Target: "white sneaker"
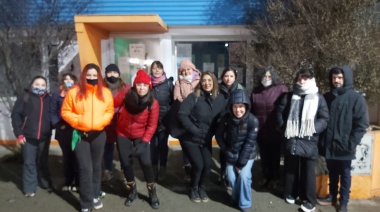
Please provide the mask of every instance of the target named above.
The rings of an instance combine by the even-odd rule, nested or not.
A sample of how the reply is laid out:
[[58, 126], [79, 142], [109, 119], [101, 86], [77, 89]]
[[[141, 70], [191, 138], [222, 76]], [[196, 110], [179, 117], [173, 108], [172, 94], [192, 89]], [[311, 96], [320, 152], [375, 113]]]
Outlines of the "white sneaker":
[[290, 204], [295, 204], [295, 199], [292, 197], [294, 196], [288, 195], [286, 196], [285, 197], [285, 201]]
[[103, 206], [102, 202], [98, 199], [96, 197], [93, 201], [93, 205], [94, 209], [101, 209]]

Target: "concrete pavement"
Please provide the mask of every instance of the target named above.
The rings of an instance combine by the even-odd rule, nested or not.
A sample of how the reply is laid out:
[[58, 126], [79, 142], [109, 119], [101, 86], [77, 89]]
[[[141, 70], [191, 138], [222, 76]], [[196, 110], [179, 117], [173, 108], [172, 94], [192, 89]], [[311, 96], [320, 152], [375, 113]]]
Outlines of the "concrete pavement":
[[[50, 167], [54, 184], [57, 189], [52, 194], [42, 189], [38, 189], [35, 197], [31, 198], [24, 197], [21, 191], [21, 187], [22, 161], [20, 155], [14, 154], [14, 148], [7, 146], [0, 146], [0, 211], [53, 211], [57, 212], [62, 211], [78, 211], [80, 207], [78, 199], [79, 197], [78, 193], [72, 192], [63, 192], [59, 190], [63, 182], [62, 165], [62, 158], [59, 146], [52, 146], [50, 150], [49, 167]], [[161, 203], [160, 211], [182, 211], [186, 212], [215, 211], [221, 212], [228, 211], [240, 211], [231, 204], [230, 196], [231, 190], [222, 186], [217, 184], [219, 163], [217, 162], [218, 148], [213, 149], [214, 153], [212, 171], [209, 184], [207, 190], [210, 200], [206, 203], [194, 203], [189, 200], [188, 193], [188, 185], [183, 181], [184, 172], [182, 169], [182, 155], [179, 146], [170, 146], [169, 159], [167, 170], [167, 178], [164, 182], [160, 182], [157, 188], [157, 194]], [[120, 174], [120, 166], [116, 156], [114, 162], [115, 168], [113, 173], [114, 177], [108, 185], [103, 185], [102, 189], [107, 193], [106, 197], [102, 200], [104, 207], [98, 211], [158, 211], [151, 208], [147, 201], [148, 194], [138, 162], [135, 160], [135, 166], [137, 186], [139, 197], [135, 204], [130, 207], [124, 206], [124, 200], [126, 193], [122, 183], [117, 179]], [[260, 176], [260, 161], [255, 161], [253, 172], [253, 190], [252, 188], [253, 202], [252, 211], [282, 211], [280, 212], [300, 211], [299, 205], [291, 205], [284, 202], [279, 191], [271, 191], [260, 190], [259, 182]], [[349, 211], [355, 211], [376, 212], [380, 210], [380, 198], [375, 198], [368, 200], [351, 200], [349, 204]], [[317, 206], [317, 211], [326, 212], [331, 212], [335, 211], [334, 206]]]

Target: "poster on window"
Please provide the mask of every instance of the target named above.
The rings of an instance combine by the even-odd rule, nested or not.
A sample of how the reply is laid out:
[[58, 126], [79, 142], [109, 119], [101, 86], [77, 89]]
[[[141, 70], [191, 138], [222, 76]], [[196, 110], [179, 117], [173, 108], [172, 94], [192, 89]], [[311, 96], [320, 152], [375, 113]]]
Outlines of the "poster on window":
[[371, 174], [372, 166], [372, 158], [373, 146], [374, 136], [370, 134], [365, 134], [362, 139], [360, 144], [357, 146], [356, 151], [356, 159], [352, 160], [351, 167], [351, 172], [353, 175], [358, 174]]
[[142, 60], [146, 59], [145, 58], [145, 44], [139, 43], [137, 44], [129, 44], [129, 49], [130, 57], [132, 58], [136, 58]]

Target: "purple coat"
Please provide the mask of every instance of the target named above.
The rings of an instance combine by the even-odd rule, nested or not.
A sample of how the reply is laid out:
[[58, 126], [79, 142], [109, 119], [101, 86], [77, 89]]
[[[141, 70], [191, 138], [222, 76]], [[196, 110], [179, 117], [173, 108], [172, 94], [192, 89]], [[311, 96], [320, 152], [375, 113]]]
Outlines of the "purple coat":
[[266, 88], [260, 84], [260, 85], [254, 88], [251, 95], [251, 112], [258, 118], [259, 122], [259, 137], [277, 134], [276, 131], [277, 124], [276, 121], [275, 109], [278, 103], [279, 97], [283, 94], [287, 93], [288, 89], [285, 85], [281, 84], [276, 85], [272, 85]]

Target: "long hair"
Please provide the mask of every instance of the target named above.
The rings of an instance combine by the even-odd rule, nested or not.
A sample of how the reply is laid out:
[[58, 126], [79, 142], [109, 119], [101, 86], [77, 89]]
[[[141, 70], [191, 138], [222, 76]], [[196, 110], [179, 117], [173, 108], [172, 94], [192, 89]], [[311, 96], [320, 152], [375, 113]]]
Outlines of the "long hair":
[[233, 72], [235, 77], [235, 82], [237, 79], [237, 73], [236, 69], [232, 68], [234, 67], [228, 66], [230, 67], [226, 67], [223, 71], [220, 77], [220, 78], [222, 81], [223, 83], [223, 78], [225, 74], [229, 71], [232, 71]]
[[78, 84], [79, 90], [78, 88], [77, 98], [80, 99], [87, 97], [88, 93], [87, 92], [87, 86], [86, 88], [87, 81], [86, 76], [89, 69], [95, 69], [97, 72], [97, 82], [98, 80], [96, 95], [97, 93], [97, 97], [101, 100], [104, 101], [103, 90], [104, 85], [104, 81], [102, 77], [101, 70], [98, 65], [91, 63], [89, 64], [88, 64], [83, 68]]
[[216, 98], [219, 92], [219, 88], [218, 81], [216, 77], [213, 73], [209, 71], [206, 71], [202, 73], [200, 80], [195, 91], [196, 96], [200, 96], [201, 91], [203, 91], [202, 82], [203, 79], [205, 75], [209, 75], [212, 79], [213, 83], [213, 88], [211, 92], [212, 95], [211, 98], [214, 99]]
[[272, 77], [272, 84], [275, 85], [280, 84], [280, 78], [276, 69], [275, 70], [273, 66], [268, 66], [266, 67], [258, 70], [258, 71], [256, 75], [256, 85], [260, 85], [262, 80], [266, 73], [266, 72], [270, 72], [270, 73]]

